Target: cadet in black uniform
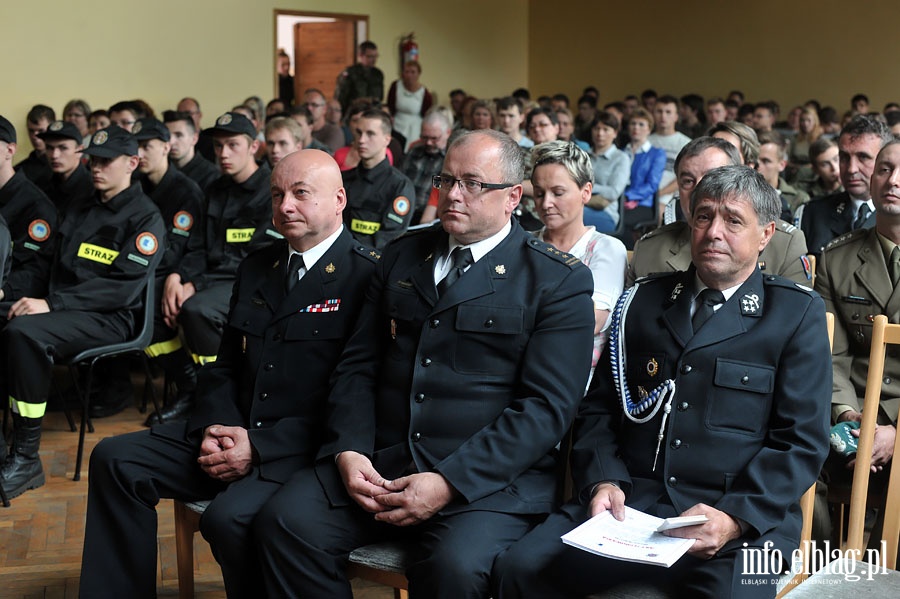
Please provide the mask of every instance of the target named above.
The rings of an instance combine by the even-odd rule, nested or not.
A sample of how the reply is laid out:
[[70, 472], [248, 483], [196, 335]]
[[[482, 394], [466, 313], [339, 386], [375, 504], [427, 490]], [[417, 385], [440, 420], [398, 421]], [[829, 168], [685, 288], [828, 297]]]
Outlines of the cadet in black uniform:
[[[154, 595], [156, 576], [156, 505], [161, 497], [213, 499], [201, 522], [203, 536], [209, 540], [222, 569], [229, 597], [261, 596], [260, 578], [249, 526], [257, 510], [300, 468], [311, 466], [321, 440], [329, 378], [353, 329], [380, 254], [355, 242], [340, 222], [346, 200], [338, 167], [328, 155], [315, 149], [292, 153], [278, 164], [273, 174], [275, 225], [287, 239], [250, 255], [241, 265], [231, 300], [230, 312], [217, 361], [202, 369], [198, 389], [198, 406], [188, 423], [170, 423], [139, 432], [103, 440], [92, 453], [80, 597], [146, 597]], [[303, 277], [293, 268], [302, 256]]]
[[26, 158], [15, 165], [16, 172], [20, 171], [31, 181], [41, 188], [45, 188], [52, 174], [46, 155], [43, 141], [39, 138], [39, 134], [45, 131], [52, 122], [56, 120], [55, 111], [49, 106], [37, 104], [30, 109], [26, 117], [26, 126], [30, 142], [34, 149]]
[[125, 341], [133, 334], [136, 316], [140, 312], [144, 286], [162, 257], [161, 245], [165, 242], [165, 230], [159, 212], [137, 185], [130, 185], [131, 175], [138, 165], [137, 143], [133, 136], [115, 125], [96, 133], [85, 153], [91, 156], [91, 171], [97, 193], [70, 206], [68, 216], [61, 226], [59, 251], [49, 280], [49, 293], [43, 298], [22, 298], [15, 302], [6, 315], [9, 321], [0, 334], [3, 359], [0, 363], [0, 385], [7, 390], [13, 415], [15, 437], [13, 447], [0, 476], [4, 490], [11, 498], [44, 484], [44, 476], [38, 454], [41, 428], [54, 361], [96, 345]]
[[[12, 250], [12, 243], [9, 229], [5, 220], [0, 213], [0, 288], [4, 285], [10, 271], [11, 262], [10, 258]], [[5, 443], [0, 444], [0, 449], [5, 448]], [[4, 439], [0, 430], [0, 440]]]
[[402, 172], [390, 165], [386, 157], [386, 150], [391, 139], [391, 119], [379, 109], [369, 109], [358, 118], [355, 133], [355, 142], [360, 158], [359, 166], [343, 173], [345, 187], [347, 191], [348, 208], [344, 213], [344, 221], [356, 239], [367, 245], [382, 248], [390, 241], [406, 231], [412, 218], [412, 203], [416, 198], [413, 184]]
[[15, 172], [12, 166], [12, 160], [17, 148], [16, 130], [8, 120], [0, 116], [0, 216], [4, 217], [13, 241], [12, 261], [5, 266], [12, 267], [10, 275], [0, 286], [0, 300], [14, 300], [24, 296], [38, 297], [46, 293], [46, 283], [55, 248], [57, 219], [57, 211], [45, 194], [21, 172]]
[[[198, 185], [169, 164], [170, 132], [166, 125], [151, 116], [137, 120], [132, 131], [139, 143], [139, 164], [138, 171], [142, 174], [141, 183], [143, 190], [160, 210], [167, 232], [165, 253], [156, 273], [156, 298], [162, 298], [165, 280], [181, 261], [187, 250], [188, 243], [192, 234], [202, 229], [202, 212], [203, 194]], [[178, 390], [175, 399], [184, 394], [193, 395], [196, 385], [196, 368], [188, 352], [184, 349], [176, 328], [170, 326], [164, 321], [160, 301], [155, 304], [154, 331], [152, 343], [144, 352], [161, 366]], [[147, 424], [155, 421], [157, 414], [151, 414]]]
[[[266, 165], [258, 166], [254, 159], [259, 144], [254, 126], [244, 115], [228, 112], [218, 118], [215, 127], [207, 130], [213, 137], [218, 159], [224, 174], [210, 186], [205, 197], [207, 202], [204, 226], [189, 241], [184, 259], [166, 279], [162, 314], [170, 326], [181, 325], [188, 348], [197, 364], [201, 365], [214, 359], [219, 345], [228, 309], [228, 302], [239, 264], [252, 251], [282, 237], [272, 228], [271, 196], [269, 186], [270, 171]], [[181, 404], [175, 404], [162, 413], [163, 417], [187, 413], [193, 399], [183, 398]]]
[[54, 121], [45, 132], [38, 135], [45, 143], [45, 153], [53, 174], [43, 189], [58, 210], [61, 218], [65, 217], [68, 206], [92, 195], [94, 190], [90, 174], [81, 161], [82, 137], [75, 125], [62, 121]]
[[196, 147], [199, 139], [199, 134], [190, 113], [185, 112], [165, 111], [163, 117], [165, 123], [171, 134], [169, 159], [172, 164], [193, 181], [205, 192], [211, 183], [220, 177], [221, 173], [215, 165], [198, 152]]

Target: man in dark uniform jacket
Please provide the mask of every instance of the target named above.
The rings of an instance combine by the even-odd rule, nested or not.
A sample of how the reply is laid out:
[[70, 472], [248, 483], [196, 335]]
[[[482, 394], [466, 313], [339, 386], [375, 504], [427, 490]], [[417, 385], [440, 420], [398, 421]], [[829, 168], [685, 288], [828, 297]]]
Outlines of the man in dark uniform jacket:
[[522, 194], [523, 167], [520, 149], [510, 137], [495, 131], [466, 132], [449, 149], [439, 181], [441, 225], [405, 236], [388, 245], [372, 283], [355, 332], [336, 371], [328, 405], [328, 424], [316, 468], [296, 475], [255, 520], [268, 596], [292, 596], [300, 589], [312, 597], [349, 598], [351, 593], [345, 570], [350, 549], [376, 540], [403, 536], [415, 539], [417, 550], [408, 573], [411, 596], [434, 598], [488, 597], [488, 578], [493, 557], [554, 507], [559, 456], [556, 446], [571, 422], [590, 370], [593, 324], [591, 275], [579, 260], [531, 237], [510, 217]]
[[[758, 172], [743, 166], [723, 166], [707, 173], [692, 194], [692, 269], [643, 279], [621, 297], [611, 324], [610, 342], [599, 363], [575, 424], [572, 457], [575, 498], [500, 557], [495, 567], [498, 599], [584, 596], [629, 580], [648, 581], [664, 586], [680, 597], [775, 597], [774, 575], [744, 577], [745, 547], [756, 551], [769, 541], [788, 561], [799, 541], [801, 525], [800, 497], [815, 480], [828, 448], [828, 403], [831, 375], [823, 300], [812, 290], [775, 275], [763, 275], [757, 267], [757, 256], [773, 235], [780, 210], [780, 197]], [[658, 517], [706, 515], [708, 522], [667, 532], [669, 536], [696, 539], [688, 553], [668, 569], [599, 557], [563, 544], [558, 538], [588, 518], [609, 510], [618, 521], [625, 518], [625, 505]], [[756, 557], [768, 565], [775, 554]]]
[[390, 142], [391, 130], [391, 119], [379, 109], [369, 109], [360, 116], [357, 122], [354, 139], [360, 158], [359, 166], [343, 173], [348, 199], [348, 207], [344, 215], [344, 221], [356, 239], [367, 245], [382, 248], [390, 241], [405, 232], [411, 222], [415, 199], [415, 189], [408, 177], [391, 165], [386, 156], [386, 150]]
[[222, 175], [216, 166], [197, 151], [199, 133], [190, 114], [186, 112], [164, 111], [163, 118], [165, 123], [171, 134], [169, 158], [173, 165], [198, 185], [204, 193], [210, 185]]
[[13, 269], [0, 287], [0, 300], [15, 300], [21, 297], [37, 297], [47, 292], [45, 287], [55, 250], [57, 219], [56, 209], [43, 192], [22, 173], [14, 171], [11, 162], [17, 148], [16, 130], [8, 120], [0, 116], [0, 216], [4, 217], [13, 241], [12, 260], [7, 265]]
[[893, 139], [890, 129], [882, 122], [869, 115], [857, 115], [842, 129], [838, 140], [840, 177], [844, 190], [812, 201], [804, 205], [800, 225], [805, 234], [809, 253], [819, 255], [829, 241], [854, 229], [874, 227], [875, 218], [869, 185], [876, 157], [880, 148]]
[[[637, 243], [626, 274], [626, 283], [629, 287], [636, 279], [655, 273], [687, 270], [691, 262], [690, 242], [691, 228], [687, 220], [678, 220], [644, 235]], [[676, 180], [682, 215], [689, 214], [691, 192], [709, 170], [719, 166], [741, 164], [739, 155], [731, 144], [719, 138], [700, 137], [687, 144], [680, 152], [675, 163]], [[779, 218], [772, 238], [760, 255], [758, 262], [760, 270], [789, 278], [802, 284], [809, 284], [812, 273], [805, 258], [806, 246], [803, 234], [799, 229]]]
[[45, 152], [44, 144], [38, 135], [47, 129], [51, 123], [56, 120], [55, 111], [49, 106], [37, 104], [30, 109], [26, 117], [26, 127], [33, 150], [26, 158], [15, 165], [16, 172], [20, 171], [32, 182], [42, 189], [46, 187], [53, 173], [50, 168]]
[[223, 570], [226, 589], [230, 597], [253, 597], [262, 595], [250, 524], [257, 510], [301, 468], [311, 466], [323, 436], [323, 423], [329, 380], [354, 324], [380, 254], [357, 243], [341, 225], [341, 213], [346, 201], [337, 164], [324, 152], [309, 150], [288, 155], [275, 169], [272, 179], [275, 226], [287, 239], [250, 255], [241, 265], [231, 300], [230, 312], [217, 360], [201, 370], [197, 407], [188, 423], [172, 423], [102, 441], [92, 453], [80, 597], [154, 597], [156, 572], [156, 505], [161, 497], [213, 500], [201, 520], [201, 528]]
[[[207, 189], [203, 225], [190, 237], [184, 258], [166, 279], [163, 301], [163, 316], [170, 327], [181, 325], [187, 347], [198, 366], [214, 360], [228, 312], [228, 302], [240, 262], [251, 252], [282, 237], [272, 227], [272, 211], [269, 184], [270, 171], [267, 165], [257, 166], [254, 156], [259, 146], [255, 128], [247, 116], [229, 111], [218, 118], [215, 126], [207, 130], [213, 138], [223, 175]], [[187, 414], [193, 404], [193, 397], [184, 396], [163, 413], [163, 417]]]
[[[12, 243], [10, 232], [6, 222], [1, 213], [0, 216], [0, 289], [4, 284], [10, 272], [11, 263]], [[0, 432], [0, 439], [2, 439], [2, 432]], [[5, 444], [1, 446], [5, 447]]]
[[[166, 278], [181, 262], [186, 252], [191, 236], [203, 228], [203, 193], [195, 183], [168, 162], [170, 132], [166, 126], [155, 118], [145, 117], [136, 122], [132, 131], [139, 143], [141, 183], [144, 191], [159, 208], [167, 229], [166, 246], [163, 258], [156, 272], [156, 298], [162, 298]], [[160, 300], [154, 307], [154, 331], [152, 343], [144, 352], [156, 361], [165, 371], [168, 379], [178, 388], [172, 403], [177, 403], [178, 396], [193, 394], [196, 384], [196, 369], [189, 353], [184, 349], [176, 328], [168, 325], [163, 319]], [[154, 412], [148, 419], [148, 423], [154, 422], [158, 417]]]
[[357, 63], [346, 68], [338, 77], [334, 97], [340, 102], [343, 112], [346, 114], [353, 100], [360, 98], [371, 98], [380, 102], [384, 97], [384, 77], [382, 71], [375, 66], [378, 56], [377, 46], [373, 42], [366, 40], [359, 45]]
[[83, 138], [75, 125], [64, 121], [54, 121], [39, 137], [44, 141], [46, 157], [53, 173], [43, 190], [59, 211], [60, 220], [64, 219], [70, 206], [92, 196], [94, 191], [91, 175], [81, 161], [82, 156]]
[[161, 246], [165, 241], [165, 231], [159, 212], [137, 185], [131, 185], [131, 175], [138, 165], [137, 142], [130, 134], [115, 125], [97, 132], [85, 153], [91, 156], [91, 168], [96, 194], [70, 206], [67, 217], [60, 227], [58, 254], [50, 275], [48, 294], [42, 297], [22, 297], [10, 307], [6, 316], [9, 321], [0, 334], [3, 360], [0, 364], [0, 386], [7, 391], [13, 414], [15, 438], [12, 451], [2, 470], [2, 483], [8, 495], [13, 497], [43, 484], [44, 476], [38, 452], [41, 428], [55, 360], [73, 355], [89, 347], [124, 341], [134, 334], [136, 317], [141, 313], [143, 292], [162, 256]]

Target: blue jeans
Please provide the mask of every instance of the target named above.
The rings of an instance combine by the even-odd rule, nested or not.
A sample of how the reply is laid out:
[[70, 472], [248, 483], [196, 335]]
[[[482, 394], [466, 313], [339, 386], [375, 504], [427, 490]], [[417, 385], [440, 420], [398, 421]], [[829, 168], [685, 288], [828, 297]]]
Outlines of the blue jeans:
[[599, 210], [588, 207], [584, 207], [583, 216], [584, 225], [595, 227], [597, 231], [606, 233], [615, 231], [616, 225], [611, 216], [603, 210]]

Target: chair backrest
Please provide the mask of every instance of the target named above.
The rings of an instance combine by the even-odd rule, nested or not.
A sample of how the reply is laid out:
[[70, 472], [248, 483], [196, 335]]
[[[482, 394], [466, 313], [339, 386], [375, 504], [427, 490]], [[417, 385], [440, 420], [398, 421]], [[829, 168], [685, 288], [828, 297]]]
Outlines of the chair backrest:
[[[865, 514], [875, 429], [881, 394], [886, 345], [891, 344], [900, 345], [900, 324], [889, 324], [886, 315], [876, 315], [871, 344], [869, 366], [857, 454], [853, 475], [848, 533], [848, 549], [858, 551], [862, 557]], [[888, 486], [882, 539], [886, 542], [887, 550], [882, 563], [889, 568], [896, 568], [898, 544], [900, 533], [900, 467], [893, 463]], [[894, 447], [894, 457], [900, 456], [900, 435], [897, 435]]]
[[[815, 283], [816, 269], [817, 259], [816, 255], [812, 254], [806, 254], [809, 263], [810, 273], [810, 282], [809, 286], [813, 287]], [[831, 330], [833, 334], [833, 314], [832, 317], [832, 326]]]
[[155, 291], [156, 279], [152, 272], [148, 276], [145, 286], [143, 303], [142, 308], [143, 319], [135, 342], [142, 347], [146, 347], [150, 345], [153, 336], [154, 328], [154, 320], [156, 295]]

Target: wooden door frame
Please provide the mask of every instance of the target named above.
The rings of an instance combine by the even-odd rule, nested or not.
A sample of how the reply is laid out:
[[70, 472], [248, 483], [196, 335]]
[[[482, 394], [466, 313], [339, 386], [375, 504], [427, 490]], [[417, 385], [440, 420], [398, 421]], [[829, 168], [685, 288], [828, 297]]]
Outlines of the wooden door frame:
[[[365, 22], [367, 32], [369, 32], [369, 16], [365, 15], [349, 13], [333, 13], [309, 11], [290, 10], [274, 8], [273, 11], [273, 50], [271, 56], [270, 64], [273, 71], [273, 97], [278, 97], [279, 91], [279, 84], [276, 59], [278, 52], [278, 16], [312, 17], [329, 18], [344, 21], [352, 21], [354, 24], [354, 53], [361, 41], [356, 39], [357, 27], [357, 23], [361, 21]], [[295, 75], [296, 73], [296, 56], [295, 58]]]

